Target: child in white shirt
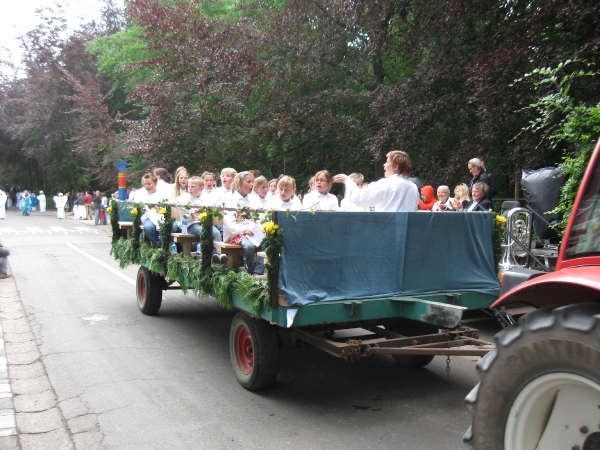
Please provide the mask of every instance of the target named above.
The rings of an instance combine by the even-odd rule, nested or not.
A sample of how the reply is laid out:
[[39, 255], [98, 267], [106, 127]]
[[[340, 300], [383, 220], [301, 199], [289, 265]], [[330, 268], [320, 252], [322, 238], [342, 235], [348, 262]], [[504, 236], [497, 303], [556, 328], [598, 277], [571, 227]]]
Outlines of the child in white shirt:
[[[224, 242], [241, 245], [243, 248], [243, 255], [249, 273], [255, 276], [261, 276], [264, 272], [264, 260], [260, 256], [256, 262], [254, 258], [255, 245], [247, 236], [255, 236], [253, 231], [257, 224], [252, 220], [239, 217], [236, 211], [231, 211], [226, 213], [223, 220], [224, 226]], [[233, 191], [232, 197], [234, 205], [231, 206], [238, 208], [251, 207], [251, 196], [254, 186], [254, 177], [252, 173], [247, 172], [241, 172], [235, 176], [232, 187]]]
[[306, 195], [303, 201], [303, 206], [306, 210], [309, 208], [314, 211], [339, 211], [338, 198], [329, 192], [332, 186], [332, 175], [326, 170], [321, 170], [313, 178], [314, 191]]
[[[204, 191], [204, 184], [203, 179], [197, 176], [194, 176], [189, 179], [188, 183], [189, 191], [174, 200], [174, 203], [181, 205], [186, 205], [189, 203], [193, 206], [199, 207], [204, 206], [213, 206], [204, 202], [203, 189]], [[199, 221], [188, 219], [188, 234], [189, 234], [201, 237], [202, 225]], [[214, 225], [212, 226], [213, 242], [222, 242], [222, 237], [220, 231]], [[172, 232], [178, 233], [182, 231], [181, 226], [181, 222], [175, 221], [172, 227]], [[180, 212], [183, 210], [180, 207]]]
[[268, 190], [267, 192], [266, 197], [268, 200], [271, 196], [276, 194], [277, 186], [277, 179], [273, 179], [268, 182]]
[[269, 200], [268, 208], [279, 211], [296, 210], [300, 210], [302, 206], [301, 202], [295, 194], [296, 188], [296, 184], [294, 178], [284, 175], [278, 180], [277, 187], [277, 195], [273, 195]]
[[223, 168], [220, 175], [221, 181], [221, 186], [213, 190], [220, 202], [223, 206], [231, 202], [232, 190], [232, 185], [235, 178], [237, 174], [236, 170], [228, 167], [229, 168]]
[[252, 198], [252, 207], [256, 209], [267, 209], [268, 201], [267, 195], [268, 191], [268, 181], [264, 176], [260, 176], [254, 180], [254, 194]]
[[[142, 178], [142, 183], [143, 189], [138, 189], [136, 193], [136, 202], [140, 202], [148, 204], [157, 203], [163, 200], [164, 191], [162, 193], [157, 189], [158, 179], [153, 173], [146, 173]], [[152, 242], [159, 243], [158, 232], [157, 228], [158, 222], [157, 212], [147, 211], [142, 215], [141, 219], [146, 237]]]

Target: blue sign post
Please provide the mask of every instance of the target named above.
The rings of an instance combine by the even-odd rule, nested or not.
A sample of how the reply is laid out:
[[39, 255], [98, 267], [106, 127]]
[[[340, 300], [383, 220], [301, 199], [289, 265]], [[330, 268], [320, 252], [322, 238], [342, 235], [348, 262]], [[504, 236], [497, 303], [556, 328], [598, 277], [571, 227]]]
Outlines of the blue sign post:
[[126, 164], [124, 160], [120, 160], [116, 167], [117, 167], [118, 171], [118, 184], [119, 200], [123, 201], [127, 199], [127, 191], [126, 168]]

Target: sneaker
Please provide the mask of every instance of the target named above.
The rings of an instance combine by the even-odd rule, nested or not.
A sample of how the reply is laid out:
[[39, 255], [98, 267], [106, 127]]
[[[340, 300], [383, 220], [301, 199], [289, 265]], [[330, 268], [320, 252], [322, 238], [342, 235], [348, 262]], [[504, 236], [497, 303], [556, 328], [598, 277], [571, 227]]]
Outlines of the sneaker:
[[221, 254], [220, 257], [220, 263], [226, 265], [228, 264], [228, 256], [225, 254]]
[[219, 254], [214, 254], [212, 257], [212, 264], [221, 264], [220, 256], [222, 256]]
[[263, 278], [263, 274], [262, 274], [255, 272], [253, 273], [253, 277], [262, 278]]
[[0, 279], [4, 279], [12, 277], [12, 274], [0, 274]]

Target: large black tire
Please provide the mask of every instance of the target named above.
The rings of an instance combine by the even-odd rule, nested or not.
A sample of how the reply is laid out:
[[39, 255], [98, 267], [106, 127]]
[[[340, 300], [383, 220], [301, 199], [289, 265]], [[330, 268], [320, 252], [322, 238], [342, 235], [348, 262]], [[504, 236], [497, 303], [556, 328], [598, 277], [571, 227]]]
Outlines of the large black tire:
[[241, 386], [248, 390], [259, 390], [269, 387], [275, 382], [279, 368], [279, 342], [277, 330], [266, 321], [253, 318], [242, 312], [238, 312], [234, 318], [230, 330], [230, 356], [235, 374]]
[[138, 271], [136, 282], [136, 290], [138, 307], [143, 314], [148, 315], [156, 315], [161, 307], [162, 301], [162, 291], [164, 284], [164, 279], [162, 276], [150, 271], [145, 267], [141, 266]]
[[539, 448], [558, 448], [588, 450], [600, 448], [600, 434], [598, 427], [600, 420], [600, 315], [600, 302], [590, 302], [561, 307], [546, 307], [523, 316], [518, 324], [505, 329], [495, 337], [496, 347], [477, 364], [480, 382], [465, 399], [473, 415], [472, 425], [463, 438], [477, 450], [525, 450]]
[[[402, 319], [401, 322], [391, 327], [385, 327], [392, 331], [408, 337], [431, 334], [436, 334], [440, 331], [436, 326], [429, 324], [408, 319]], [[434, 355], [416, 355], [412, 356], [398, 355], [391, 355], [396, 362], [397, 363], [405, 367], [413, 369], [419, 369], [425, 367], [434, 359]]]

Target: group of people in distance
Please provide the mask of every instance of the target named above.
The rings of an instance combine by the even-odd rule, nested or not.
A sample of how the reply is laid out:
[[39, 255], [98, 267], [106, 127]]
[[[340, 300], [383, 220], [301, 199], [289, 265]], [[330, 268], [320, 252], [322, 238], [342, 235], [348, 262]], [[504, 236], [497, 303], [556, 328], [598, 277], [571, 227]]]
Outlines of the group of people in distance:
[[29, 216], [34, 209], [35, 211], [39, 204], [39, 212], [46, 213], [46, 198], [43, 191], [39, 191], [39, 195], [32, 194], [27, 190], [11, 192], [7, 193], [0, 189], [0, 220], [5, 219], [6, 217], [6, 208], [13, 205], [20, 209], [23, 216]]
[[[300, 199], [296, 194], [296, 182], [291, 176], [285, 175], [269, 180], [256, 170], [238, 172], [232, 168], [223, 168], [220, 174], [221, 186], [217, 187], [215, 173], [205, 172], [198, 176], [193, 176], [183, 167], [177, 168], [173, 181], [167, 170], [160, 167], [142, 176], [142, 188], [131, 190], [128, 199], [139, 203], [152, 204], [166, 201], [178, 205], [189, 205], [193, 207], [214, 206], [236, 209], [244, 208], [283, 211], [309, 210], [314, 211], [366, 211], [403, 212], [423, 210], [440, 211], [487, 211], [492, 205], [490, 198], [489, 181], [482, 162], [477, 158], [470, 160], [468, 166], [473, 178], [470, 183], [457, 186], [451, 198], [448, 186], [440, 186], [437, 191], [437, 201], [433, 196], [433, 188], [425, 185], [421, 190], [409, 179], [412, 169], [411, 159], [406, 152], [395, 150], [388, 153], [384, 166], [385, 177], [377, 181], [367, 184], [361, 174], [338, 174], [333, 176], [326, 170], [318, 171], [310, 181], [310, 191]], [[231, 210], [225, 212], [222, 227], [213, 226], [213, 240], [242, 245], [248, 272], [260, 277], [264, 272], [262, 257], [255, 262], [254, 253], [259, 244], [251, 239], [257, 229], [257, 223]], [[141, 218], [145, 234], [150, 241], [160, 243], [159, 231], [160, 215], [150, 208], [146, 208]], [[333, 183], [343, 183], [345, 187], [345, 198], [339, 203], [337, 197], [330, 193]], [[201, 231], [200, 223], [187, 224], [187, 232], [200, 237]], [[172, 232], [181, 232], [182, 222], [175, 221]], [[213, 262], [225, 262], [226, 255], [214, 255]]]

